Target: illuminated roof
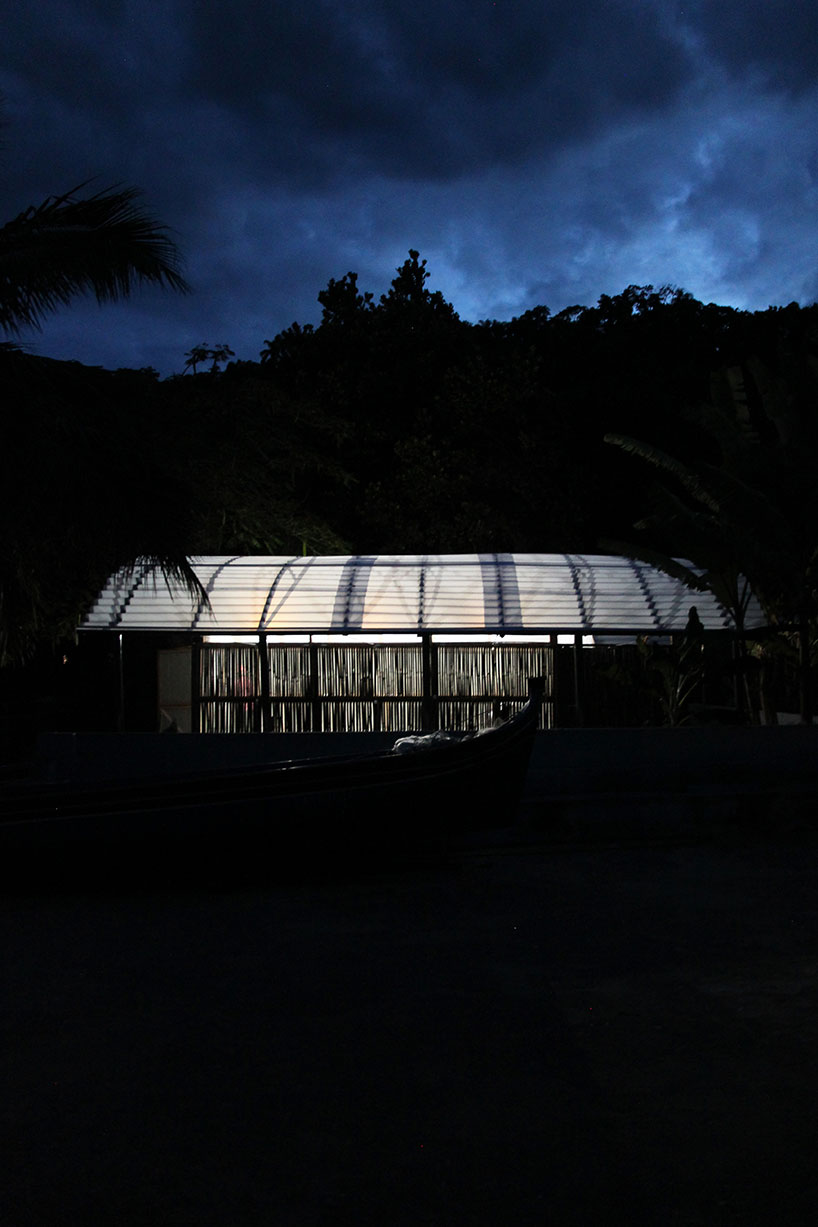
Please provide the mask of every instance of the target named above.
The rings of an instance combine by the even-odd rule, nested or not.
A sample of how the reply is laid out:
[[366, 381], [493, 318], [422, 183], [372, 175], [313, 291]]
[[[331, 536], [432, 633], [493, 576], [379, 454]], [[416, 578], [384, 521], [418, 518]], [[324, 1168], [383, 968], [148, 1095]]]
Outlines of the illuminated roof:
[[[210, 601], [192, 600], [181, 585], [167, 583], [156, 569], [147, 566], [113, 576], [82, 623], [82, 629], [220, 634], [296, 633], [447, 633], [538, 634], [548, 633], [619, 634], [657, 634], [684, 629], [691, 605], [695, 605], [706, 629], [730, 629], [733, 622], [711, 595], [694, 591], [651, 566], [622, 557], [563, 554], [470, 554], [448, 555], [322, 557], [214, 556], [197, 559], [193, 565]], [[755, 601], [748, 612], [747, 626], [765, 624]]]

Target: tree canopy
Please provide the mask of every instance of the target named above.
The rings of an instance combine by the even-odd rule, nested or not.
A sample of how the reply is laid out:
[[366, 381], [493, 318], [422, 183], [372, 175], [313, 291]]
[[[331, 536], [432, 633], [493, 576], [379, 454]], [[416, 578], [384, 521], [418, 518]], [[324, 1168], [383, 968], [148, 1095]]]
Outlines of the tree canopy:
[[[815, 511], [812, 478], [818, 456], [818, 307], [791, 306], [752, 313], [700, 302], [676, 287], [629, 286], [620, 294], [553, 314], [543, 305], [508, 321], [465, 322], [430, 282], [426, 261], [412, 249], [386, 292], [376, 297], [349, 271], [317, 294], [322, 316], [317, 324], [293, 324], [265, 343], [258, 362], [233, 362], [229, 344], [195, 346], [186, 356], [188, 373], [160, 381], [155, 372], [102, 372], [18, 354], [32, 369], [14, 383], [15, 418], [5, 454], [4, 516], [19, 529], [8, 535], [23, 594], [46, 573], [60, 576], [67, 603], [58, 625], [67, 627], [105, 569], [161, 541], [171, 555], [205, 553], [544, 551], [596, 552], [604, 541], [635, 541], [634, 523], [642, 524], [640, 547], [665, 555], [680, 549], [701, 566], [751, 575], [780, 621], [803, 613], [804, 584], [814, 591]], [[37, 628], [58, 609], [54, 590], [41, 584]], [[648, 452], [676, 463], [675, 486], [659, 466], [643, 463]], [[629, 452], [605, 444], [605, 435], [634, 441]], [[693, 476], [716, 502], [696, 502]], [[767, 567], [739, 543], [738, 525]], [[80, 564], [81, 548], [94, 565]]]
[[[0, 368], [7, 414], [0, 470], [0, 666], [27, 658], [42, 639], [56, 638], [75, 615], [81, 596], [103, 567], [132, 565], [140, 556], [152, 557], [168, 576], [180, 577], [193, 588], [199, 585], [187, 559], [185, 536], [143, 497], [139, 483], [162, 468], [166, 458], [142, 422], [141, 407], [115, 431], [100, 419], [104, 375], [31, 357], [9, 342], [0, 345]], [[0, 331], [14, 337], [25, 327], [40, 327], [43, 317], [89, 291], [102, 303], [127, 296], [138, 283], [152, 283], [185, 292], [178, 251], [165, 228], [137, 204], [136, 188], [112, 188], [81, 197], [84, 185], [26, 209], [0, 228]], [[121, 411], [123, 391], [107, 380], [116, 413]]]

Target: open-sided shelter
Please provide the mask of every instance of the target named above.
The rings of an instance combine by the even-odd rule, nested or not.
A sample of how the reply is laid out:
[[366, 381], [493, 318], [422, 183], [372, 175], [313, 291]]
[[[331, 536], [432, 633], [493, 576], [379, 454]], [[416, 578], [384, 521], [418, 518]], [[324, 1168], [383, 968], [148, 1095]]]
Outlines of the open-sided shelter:
[[[124, 708], [143, 713], [129, 725], [155, 728], [159, 715], [185, 732], [411, 731], [423, 728], [479, 726], [489, 720], [498, 703], [523, 699], [531, 675], [546, 678], [543, 725], [582, 723], [584, 649], [601, 643], [682, 634], [694, 604], [705, 631], [729, 638], [735, 629], [727, 612], [711, 594], [695, 592], [660, 570], [625, 557], [564, 554], [471, 554], [453, 555], [318, 557], [202, 557], [193, 563], [204, 593], [197, 598], [147, 565], [112, 576], [80, 627], [82, 636], [114, 636]], [[758, 604], [750, 602], [748, 626], [764, 625]]]

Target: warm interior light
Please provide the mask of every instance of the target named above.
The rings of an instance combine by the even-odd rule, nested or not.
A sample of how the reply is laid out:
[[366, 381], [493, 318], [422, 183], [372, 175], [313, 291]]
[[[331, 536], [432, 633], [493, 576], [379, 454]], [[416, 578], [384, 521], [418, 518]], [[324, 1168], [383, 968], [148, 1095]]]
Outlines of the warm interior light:
[[[323, 644], [334, 645], [368, 645], [382, 644], [405, 645], [420, 644], [423, 637], [419, 634], [377, 633], [349, 633], [299, 634], [275, 633], [265, 635], [265, 643], [287, 645]], [[575, 640], [574, 634], [499, 634], [435, 633], [430, 636], [434, 644], [480, 644], [503, 645], [549, 644], [555, 642], [561, 645], [572, 645]], [[259, 635], [212, 635], [203, 636], [204, 644], [241, 645], [259, 644]], [[594, 635], [582, 635], [582, 646], [593, 646], [595, 642]]]
[[259, 644], [259, 635], [204, 635], [203, 642], [207, 644]]
[[367, 644], [393, 644], [398, 645], [419, 644], [423, 641], [419, 634], [391, 634], [387, 633], [377, 634], [368, 634], [364, 632], [351, 634], [315, 634], [310, 637], [312, 642], [316, 644], [335, 644], [344, 645]]
[[[550, 643], [552, 638], [549, 634], [533, 634], [529, 635], [521, 634], [465, 634], [448, 633], [444, 634], [432, 634], [432, 643], [499, 644], [521, 644]], [[573, 637], [569, 638], [573, 641]]]

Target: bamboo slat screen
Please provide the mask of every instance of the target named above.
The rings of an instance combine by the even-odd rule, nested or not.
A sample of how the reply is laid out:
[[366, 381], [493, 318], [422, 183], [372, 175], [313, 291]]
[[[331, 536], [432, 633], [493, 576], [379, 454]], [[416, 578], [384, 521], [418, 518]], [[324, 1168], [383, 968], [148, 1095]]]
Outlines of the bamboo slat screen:
[[237, 701], [221, 700], [219, 701], [202, 701], [200, 705], [200, 731], [211, 733], [252, 733], [257, 729], [256, 718], [257, 703], [253, 701]]
[[259, 654], [255, 646], [232, 645], [224, 647], [211, 647], [200, 653], [199, 695], [203, 698], [234, 698], [244, 696], [256, 697], [260, 692], [260, 667]]
[[[438, 706], [438, 719], [440, 728], [452, 730], [461, 730], [480, 729], [490, 727], [493, 721], [493, 702], [441, 699]], [[520, 705], [510, 705], [515, 709]]]
[[268, 729], [273, 732], [361, 732], [376, 731], [400, 733], [410, 731], [421, 731], [422, 725], [420, 700], [349, 701], [320, 700], [316, 703], [288, 703], [271, 699]]
[[325, 700], [320, 703], [320, 732], [367, 732], [378, 731], [400, 733], [411, 731], [420, 731], [422, 726], [421, 701], [410, 702], [401, 700], [348, 702]]
[[260, 662], [256, 647], [243, 645], [231, 645], [227, 647], [212, 647], [200, 653], [199, 682], [200, 706], [200, 730], [206, 732], [234, 733], [255, 731], [257, 699], [260, 691]]
[[420, 646], [365, 645], [345, 646], [321, 645], [317, 651], [318, 675], [318, 694], [323, 697], [350, 697], [375, 698], [412, 696], [422, 698], [422, 660]]
[[271, 696], [286, 698], [304, 697], [309, 695], [309, 650], [306, 646], [296, 645], [288, 646], [268, 645], [267, 652]]
[[445, 644], [437, 646], [437, 688], [439, 696], [476, 696], [501, 700], [515, 696], [526, 697], [529, 677], [540, 676], [546, 678], [546, 691], [550, 693], [553, 653], [551, 645], [478, 645]]
[[268, 675], [267, 711], [261, 681], [259, 648], [243, 645], [201, 646], [199, 673], [199, 727], [201, 732], [248, 732], [264, 730], [280, 732], [328, 731], [349, 732], [385, 731], [398, 733], [420, 731], [430, 719], [440, 728], [465, 729], [490, 725], [496, 702], [519, 699], [513, 710], [525, 700], [529, 676], [544, 676], [546, 692], [540, 727], [552, 726], [553, 650], [547, 645], [433, 645], [436, 694], [424, 696], [422, 649], [420, 645], [296, 645], [268, 644], [267, 649]]
[[273, 732], [308, 732], [313, 731], [313, 704], [304, 702], [288, 702], [271, 699], [270, 704], [270, 718], [268, 729]]

